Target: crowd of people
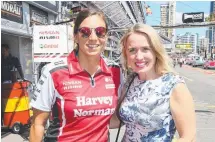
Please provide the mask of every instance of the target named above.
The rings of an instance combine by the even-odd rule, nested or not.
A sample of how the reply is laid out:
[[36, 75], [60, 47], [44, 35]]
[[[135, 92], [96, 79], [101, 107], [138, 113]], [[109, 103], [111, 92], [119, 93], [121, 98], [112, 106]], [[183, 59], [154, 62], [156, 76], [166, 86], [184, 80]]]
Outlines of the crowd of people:
[[[111, 62], [102, 56], [108, 37], [108, 26], [106, 18], [102, 12], [90, 10], [83, 10], [78, 15], [75, 21], [74, 28], [74, 50], [68, 55], [67, 59], [49, 63], [44, 66], [32, 98], [30, 104], [33, 109], [33, 117], [30, 130], [30, 142], [109, 142], [109, 129], [121, 128], [124, 124], [126, 128], [122, 142], [128, 142], [132, 141], [139, 142], [171, 142], [177, 130], [179, 134], [178, 142], [195, 142], [196, 134], [196, 122], [193, 98], [185, 83], [184, 79], [172, 68], [169, 58], [155, 29], [148, 25], [144, 24], [136, 24], [129, 28], [120, 40], [120, 44], [122, 51], [122, 61], [121, 65], [117, 65]], [[16, 60], [11, 58], [11, 62], [20, 70], [20, 63]], [[50, 124], [47, 130], [45, 130], [46, 123], [49, 119]], [[21, 77], [24, 78], [24, 74], [20, 72]]]
[[185, 62], [185, 58], [181, 57], [175, 58], [177, 57], [173, 57], [172, 59], [173, 63], [173, 67], [175, 68], [177, 64], [181, 67], [182, 67], [182, 66]]

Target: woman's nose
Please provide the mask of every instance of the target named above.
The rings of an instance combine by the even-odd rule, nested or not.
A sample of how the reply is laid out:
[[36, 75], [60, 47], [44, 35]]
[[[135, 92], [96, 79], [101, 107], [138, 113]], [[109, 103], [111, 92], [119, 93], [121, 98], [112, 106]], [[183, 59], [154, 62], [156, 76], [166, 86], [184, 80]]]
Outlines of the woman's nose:
[[136, 59], [139, 60], [143, 59], [144, 56], [142, 51], [140, 50], [138, 50], [136, 54]]
[[89, 37], [90, 40], [97, 40], [98, 37], [97, 36], [95, 32], [96, 31], [92, 29], [91, 35]]

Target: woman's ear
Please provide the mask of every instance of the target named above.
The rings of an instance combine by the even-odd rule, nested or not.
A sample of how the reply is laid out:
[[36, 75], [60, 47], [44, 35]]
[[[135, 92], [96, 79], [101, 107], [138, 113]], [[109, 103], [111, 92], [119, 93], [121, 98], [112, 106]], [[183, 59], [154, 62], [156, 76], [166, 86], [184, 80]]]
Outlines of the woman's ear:
[[78, 36], [76, 35], [74, 35], [74, 42], [77, 43], [78, 43]]

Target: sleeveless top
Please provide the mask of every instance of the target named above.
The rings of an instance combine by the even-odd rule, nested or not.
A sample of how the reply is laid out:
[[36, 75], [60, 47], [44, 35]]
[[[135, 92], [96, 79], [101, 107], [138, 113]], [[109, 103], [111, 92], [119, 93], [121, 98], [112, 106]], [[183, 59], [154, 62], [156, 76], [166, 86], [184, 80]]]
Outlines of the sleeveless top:
[[172, 116], [170, 109], [170, 96], [173, 89], [178, 83], [185, 83], [183, 78], [178, 75], [175, 75], [171, 73], [167, 73], [162, 76], [154, 80], [142, 81], [138, 79], [138, 76], [135, 77], [124, 100], [121, 105], [119, 112], [119, 115], [124, 124], [125, 124], [126, 128], [124, 136], [122, 140], [124, 142], [171, 142], [174, 136], [176, 129]]

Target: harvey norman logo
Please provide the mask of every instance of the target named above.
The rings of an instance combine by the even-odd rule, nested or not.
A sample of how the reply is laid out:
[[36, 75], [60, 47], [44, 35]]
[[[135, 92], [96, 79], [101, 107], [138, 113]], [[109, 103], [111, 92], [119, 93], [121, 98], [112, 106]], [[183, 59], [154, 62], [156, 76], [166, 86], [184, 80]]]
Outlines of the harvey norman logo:
[[111, 108], [100, 109], [90, 110], [78, 109], [74, 109], [74, 117], [88, 116], [101, 115], [110, 115], [114, 113], [115, 109], [116, 108], [112, 108], [113, 102], [113, 96], [109, 96], [93, 97], [88, 97], [83, 96], [79, 97], [76, 97], [77, 101], [77, 102], [76, 106], [80, 107], [81, 106], [103, 106], [105, 105], [110, 107]]

